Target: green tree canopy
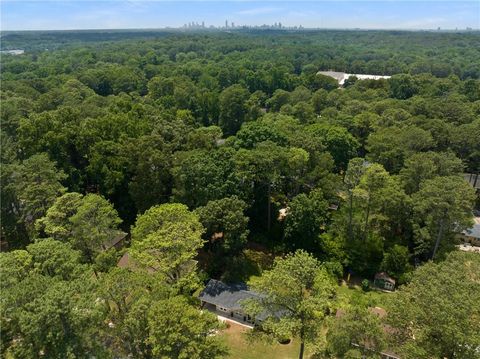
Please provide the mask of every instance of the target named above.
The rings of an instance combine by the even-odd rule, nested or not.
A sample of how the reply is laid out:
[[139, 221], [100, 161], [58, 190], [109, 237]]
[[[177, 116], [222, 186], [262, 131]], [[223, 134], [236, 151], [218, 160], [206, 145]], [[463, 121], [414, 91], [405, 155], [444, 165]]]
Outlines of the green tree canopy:
[[403, 354], [407, 358], [479, 358], [478, 349], [480, 345], [480, 308], [477, 304], [477, 299], [480, 294], [480, 257], [475, 253], [455, 252], [450, 254], [444, 262], [436, 263], [430, 262], [415, 270], [411, 283], [401, 288], [393, 300], [387, 319], [395, 329], [395, 334], [393, 338], [400, 350], [399, 354]]
[[284, 258], [277, 258], [272, 269], [263, 272], [262, 276], [251, 282], [252, 289], [261, 294], [258, 298], [246, 301], [244, 305], [248, 313], [254, 317], [260, 316], [267, 316], [261, 325], [261, 330], [279, 339], [291, 338], [297, 335], [301, 342], [299, 358], [303, 358], [305, 344], [312, 344], [316, 342], [321, 334], [321, 324], [330, 310], [335, 294], [335, 285], [333, 280], [317, 260], [305, 251], [299, 250], [293, 254], [289, 254]]
[[230, 255], [235, 255], [243, 248], [247, 241], [247, 237], [249, 232], [248, 228], [248, 218], [244, 213], [247, 208], [247, 203], [234, 196], [208, 202], [206, 206], [197, 208], [194, 212], [199, 215], [199, 220], [206, 229], [204, 237], [206, 241], [210, 243], [211, 248], [221, 248], [221, 252]]
[[132, 244], [130, 251], [133, 259], [143, 268], [151, 270], [160, 275], [170, 284], [191, 285], [192, 277], [195, 273], [196, 263], [193, 259], [196, 255], [198, 250], [203, 244], [202, 236], [204, 229], [196, 213], [190, 212], [185, 205], [174, 203], [154, 206], [138, 217], [135, 225], [132, 229]]
[[440, 176], [426, 181], [422, 184], [420, 190], [413, 196], [415, 215], [415, 229], [416, 253], [426, 256], [430, 254], [433, 259], [440, 246], [447, 238], [451, 238], [453, 233], [464, 229], [471, 225], [472, 217], [472, 210], [475, 197], [474, 189], [460, 176]]

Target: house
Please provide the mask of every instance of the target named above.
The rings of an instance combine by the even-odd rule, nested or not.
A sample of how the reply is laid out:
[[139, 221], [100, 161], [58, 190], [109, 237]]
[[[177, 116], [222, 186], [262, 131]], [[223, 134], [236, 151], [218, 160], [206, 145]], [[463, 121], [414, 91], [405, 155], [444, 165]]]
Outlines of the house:
[[458, 237], [465, 242], [468, 243], [472, 244], [474, 246], [480, 246], [480, 217], [475, 217], [474, 220], [474, 226], [461, 232]]
[[258, 297], [257, 293], [249, 291], [247, 285], [243, 283], [230, 284], [226, 284], [220, 281], [214, 279], [210, 279], [206, 286], [199, 296], [203, 307], [217, 313], [219, 315], [238, 322], [253, 325], [256, 321], [243, 311], [241, 304], [244, 300]]
[[374, 279], [374, 285], [379, 288], [382, 289], [390, 291], [394, 291], [396, 282], [393, 278], [389, 277], [387, 273], [383, 272], [380, 272], [375, 274]]
[[351, 77], [355, 77], [360, 80], [364, 80], [371, 79], [369, 80], [389, 79], [391, 76], [372, 75], [368, 74], [350, 74], [342, 72], [328, 71], [320, 71], [316, 73], [318, 74], [316, 75], [322, 75], [327, 76], [333, 78], [338, 82], [339, 86], [343, 86], [345, 83], [345, 81]]

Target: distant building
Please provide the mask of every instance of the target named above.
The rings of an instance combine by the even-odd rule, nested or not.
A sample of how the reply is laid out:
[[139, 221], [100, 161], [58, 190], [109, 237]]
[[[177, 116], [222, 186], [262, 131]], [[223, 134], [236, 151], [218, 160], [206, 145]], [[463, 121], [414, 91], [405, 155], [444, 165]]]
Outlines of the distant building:
[[372, 79], [370, 80], [388, 79], [392, 77], [390, 76], [371, 75], [367, 74], [350, 74], [342, 72], [328, 71], [320, 71], [316, 73], [318, 74], [316, 75], [322, 75], [331, 77], [335, 79], [339, 84], [339, 86], [343, 86], [348, 78], [353, 77], [353, 76], [360, 80], [363, 80]]
[[375, 274], [374, 279], [374, 285], [379, 288], [382, 289], [390, 291], [394, 291], [396, 282], [393, 278], [389, 277], [387, 273], [383, 272], [380, 272]]
[[21, 49], [17, 49], [13, 50], [4, 50], [0, 51], [0, 53], [5, 54], [16, 55], [20, 55], [24, 54], [25, 51]]

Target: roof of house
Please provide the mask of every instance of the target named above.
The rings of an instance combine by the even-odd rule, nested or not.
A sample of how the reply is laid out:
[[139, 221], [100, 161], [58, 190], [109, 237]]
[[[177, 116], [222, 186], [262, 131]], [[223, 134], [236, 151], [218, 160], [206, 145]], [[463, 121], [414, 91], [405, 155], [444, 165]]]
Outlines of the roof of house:
[[392, 278], [385, 272], [379, 272], [375, 274], [374, 279], [376, 280], [378, 279], [388, 281], [394, 284], [397, 282]]
[[117, 265], [118, 267], [123, 268], [130, 268], [130, 270], [133, 266], [133, 262], [131, 260], [128, 252], [125, 252], [118, 262]]
[[128, 234], [124, 232], [119, 231], [113, 238], [103, 243], [102, 246], [105, 250], [107, 250], [113, 247], [119, 243], [126, 238]]
[[470, 237], [477, 238], [475, 239], [480, 239], [480, 223], [478, 223], [477, 220], [473, 227], [470, 228], [463, 231], [462, 233], [467, 236]]
[[199, 299], [205, 302], [231, 310], [241, 309], [241, 301], [259, 296], [256, 292], [249, 291], [246, 283], [227, 284], [214, 279], [210, 279], [205, 288], [199, 295]]

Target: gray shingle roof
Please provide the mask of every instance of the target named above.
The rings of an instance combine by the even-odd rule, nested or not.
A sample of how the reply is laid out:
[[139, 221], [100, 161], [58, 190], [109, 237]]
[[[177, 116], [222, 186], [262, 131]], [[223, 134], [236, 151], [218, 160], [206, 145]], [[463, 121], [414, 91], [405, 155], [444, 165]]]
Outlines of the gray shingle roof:
[[466, 236], [471, 237], [478, 239], [480, 239], [480, 224], [475, 224], [473, 227], [463, 231], [463, 232]]
[[248, 290], [248, 288], [245, 283], [230, 284], [226, 284], [220, 281], [210, 279], [205, 288], [199, 295], [199, 299], [205, 302], [231, 310], [241, 310], [241, 301], [250, 298], [258, 297], [257, 293]]

